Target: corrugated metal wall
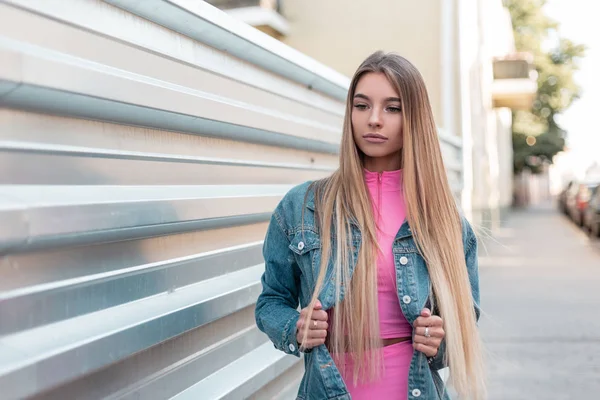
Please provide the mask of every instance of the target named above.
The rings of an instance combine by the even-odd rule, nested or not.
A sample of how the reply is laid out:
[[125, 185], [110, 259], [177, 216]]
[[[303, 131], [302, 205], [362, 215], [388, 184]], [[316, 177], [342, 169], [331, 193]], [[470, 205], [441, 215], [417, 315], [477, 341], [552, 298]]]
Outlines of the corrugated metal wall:
[[295, 184], [325, 176], [335, 169], [347, 79], [245, 25], [239, 24], [203, 2], [191, 0], [0, 0], [0, 291], [0, 398], [73, 399], [189, 399], [293, 398], [303, 369], [300, 360], [277, 351], [255, 327], [253, 309], [263, 269], [261, 247], [270, 213], [284, 193]]
[[[334, 170], [342, 115], [345, 78], [328, 79], [328, 69], [302, 65], [306, 58], [287, 59], [243, 36], [245, 27], [234, 24], [219, 12], [196, 1], [187, 2], [190, 10], [166, 1], [137, 2], [166, 18], [198, 29], [197, 34], [219, 39], [219, 44], [243, 51], [222, 51], [191, 37], [140, 17], [108, 3], [94, 0], [0, 1], [0, 220], [0, 378], [1, 398], [87, 399], [104, 398], [270, 398], [291, 384], [290, 398], [303, 368], [297, 359], [277, 351], [255, 327], [253, 309], [263, 268], [261, 246], [270, 213], [289, 187], [306, 180], [322, 177]], [[257, 65], [249, 55], [268, 63], [288, 63], [305, 76], [286, 76]], [[302, 79], [311, 80], [323, 91], [310, 90]]]

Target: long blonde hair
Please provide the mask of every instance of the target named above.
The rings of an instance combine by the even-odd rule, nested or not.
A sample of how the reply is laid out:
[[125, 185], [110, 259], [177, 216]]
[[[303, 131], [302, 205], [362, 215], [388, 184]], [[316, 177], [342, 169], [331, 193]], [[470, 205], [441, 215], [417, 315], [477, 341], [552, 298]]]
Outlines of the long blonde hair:
[[[363, 380], [373, 380], [379, 375], [381, 365], [380, 352], [372, 350], [381, 347], [377, 306], [376, 252], [378, 248], [375, 225], [371, 202], [363, 176], [363, 156], [354, 141], [351, 121], [353, 98], [357, 82], [367, 72], [382, 72], [400, 95], [403, 123], [403, 147], [402, 151], [403, 183], [408, 222], [419, 252], [426, 262], [432, 286], [431, 291], [432, 306], [443, 318], [446, 335], [446, 356], [450, 368], [452, 385], [462, 398], [481, 399], [485, 394], [485, 385], [482, 349], [477, 327], [472, 294], [465, 261], [460, 214], [449, 186], [440, 148], [434, 119], [424, 81], [417, 69], [408, 61], [397, 54], [377, 52], [370, 56], [360, 65], [351, 82], [347, 100], [340, 154], [340, 167], [329, 177], [314, 183], [316, 219], [319, 227], [322, 245], [322, 252], [319, 274], [308, 310], [312, 310], [323, 287], [328, 263], [333, 263], [336, 294], [329, 348], [334, 356], [343, 359], [344, 352], [351, 352], [354, 360], [353, 376], [356, 383], [359, 374]], [[351, 221], [359, 225], [362, 235], [357, 260], [352, 260], [352, 238]], [[348, 266], [352, 262], [357, 262], [351, 280]], [[307, 328], [304, 332], [304, 342], [309, 332]]]

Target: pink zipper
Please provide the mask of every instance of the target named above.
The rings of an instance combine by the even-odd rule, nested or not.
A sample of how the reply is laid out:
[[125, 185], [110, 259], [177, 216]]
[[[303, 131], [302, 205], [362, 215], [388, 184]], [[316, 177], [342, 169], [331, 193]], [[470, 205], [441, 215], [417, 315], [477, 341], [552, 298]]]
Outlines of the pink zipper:
[[382, 183], [382, 178], [383, 172], [378, 172], [378, 218], [378, 222], [380, 221], [382, 204], [381, 205], [382, 199], [381, 200]]

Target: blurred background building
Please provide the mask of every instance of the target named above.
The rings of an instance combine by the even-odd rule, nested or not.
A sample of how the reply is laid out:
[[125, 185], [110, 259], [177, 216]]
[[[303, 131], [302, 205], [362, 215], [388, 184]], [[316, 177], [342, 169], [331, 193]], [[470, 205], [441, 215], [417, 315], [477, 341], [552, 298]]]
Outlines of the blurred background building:
[[377, 49], [397, 52], [414, 63], [424, 76], [440, 134], [450, 181], [465, 212], [480, 226], [497, 226], [513, 201], [512, 141], [511, 136], [512, 121], [511, 110], [530, 109], [538, 91], [530, 55], [516, 53], [510, 16], [500, 0], [436, 1], [426, 2], [373, 0], [366, 4], [361, 2], [304, 0], [264, 1], [215, 0], [210, 2], [232, 16], [252, 25], [328, 66], [350, 77], [364, 58]]

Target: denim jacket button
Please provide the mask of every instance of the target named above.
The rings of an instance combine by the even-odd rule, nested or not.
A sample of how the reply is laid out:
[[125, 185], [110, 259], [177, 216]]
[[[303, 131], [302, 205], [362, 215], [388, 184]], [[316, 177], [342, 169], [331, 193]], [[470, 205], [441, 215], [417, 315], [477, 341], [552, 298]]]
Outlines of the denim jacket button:
[[299, 242], [297, 246], [299, 250], [303, 250], [305, 246], [304, 242], [300, 241], [302, 242]]
[[406, 265], [408, 262], [408, 258], [406, 256], [402, 256], [400, 259], [401, 266], [402, 265]]
[[407, 295], [405, 295], [402, 299], [405, 304], [409, 304], [411, 301], [411, 297]]
[[412, 392], [412, 395], [415, 397], [420, 397], [421, 393], [422, 392], [418, 389], [414, 389]]
[[295, 348], [294, 344], [289, 344], [289, 346], [288, 346], [290, 351], [293, 352], [295, 352]]

